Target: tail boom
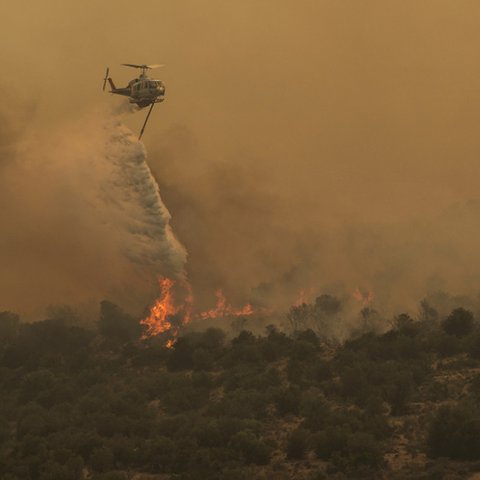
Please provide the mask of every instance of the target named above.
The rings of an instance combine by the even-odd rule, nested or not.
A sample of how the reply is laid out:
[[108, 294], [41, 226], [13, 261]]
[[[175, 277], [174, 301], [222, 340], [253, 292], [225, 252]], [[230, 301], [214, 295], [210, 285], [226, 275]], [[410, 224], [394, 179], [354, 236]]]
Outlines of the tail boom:
[[110, 85], [111, 89], [111, 93], [117, 94], [125, 96], [130, 96], [131, 93], [130, 88], [117, 88], [114, 83], [111, 77], [108, 77], [108, 81]]

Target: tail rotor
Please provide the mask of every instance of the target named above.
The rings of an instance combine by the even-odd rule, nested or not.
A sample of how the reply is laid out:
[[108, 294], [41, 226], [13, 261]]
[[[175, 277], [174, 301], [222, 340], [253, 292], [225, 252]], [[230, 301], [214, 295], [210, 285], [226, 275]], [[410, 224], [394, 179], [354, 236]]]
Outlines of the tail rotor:
[[107, 67], [104, 80], [103, 85], [103, 91], [105, 91], [106, 84], [108, 79], [109, 71], [109, 67]]

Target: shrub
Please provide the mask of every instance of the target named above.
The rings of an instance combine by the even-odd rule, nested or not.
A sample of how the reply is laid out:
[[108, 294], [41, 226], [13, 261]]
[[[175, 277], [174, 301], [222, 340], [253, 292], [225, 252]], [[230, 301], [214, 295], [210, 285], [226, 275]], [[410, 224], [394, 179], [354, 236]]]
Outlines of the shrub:
[[106, 472], [112, 469], [113, 465], [114, 457], [113, 453], [110, 448], [105, 447], [101, 447], [101, 448], [94, 450], [91, 456], [90, 460], [90, 464], [93, 470], [101, 473]]
[[450, 335], [454, 335], [458, 337], [462, 337], [467, 335], [471, 333], [473, 329], [474, 325], [474, 318], [472, 312], [469, 311], [462, 308], [458, 308], [453, 310], [449, 316], [442, 322], [442, 327], [445, 332]]
[[360, 432], [356, 432], [348, 437], [346, 448], [348, 450], [345, 452], [349, 459], [349, 465], [355, 465], [353, 466], [363, 465], [375, 468], [379, 467], [383, 460], [383, 453], [380, 445], [371, 434]]
[[298, 414], [300, 403], [301, 397], [301, 393], [299, 387], [293, 386], [288, 388], [279, 390], [274, 396], [275, 406], [276, 404], [277, 411], [280, 415], [293, 414], [295, 415]]
[[252, 390], [237, 389], [227, 395], [217, 404], [211, 405], [211, 411], [217, 413], [219, 412], [227, 416], [246, 419], [249, 418], [264, 418], [266, 415], [266, 408], [269, 398], [266, 394]]
[[100, 333], [110, 341], [125, 342], [139, 338], [141, 333], [141, 327], [138, 321], [126, 313], [118, 306], [108, 301], [105, 300], [101, 302], [101, 311], [100, 318], [98, 322], [98, 329]]
[[304, 458], [308, 445], [308, 433], [305, 429], [298, 428], [291, 433], [288, 438], [287, 443], [286, 451], [288, 459], [300, 459]]
[[449, 406], [443, 406], [439, 408], [429, 428], [427, 443], [432, 457], [447, 457], [459, 460], [476, 460], [480, 459], [480, 408], [477, 404], [469, 403], [463, 403], [455, 407]]
[[8, 311], [0, 312], [0, 343], [6, 343], [11, 340], [17, 335], [19, 328], [20, 320], [18, 315]]
[[251, 463], [259, 465], [264, 465], [269, 463], [270, 455], [270, 448], [265, 443], [260, 440], [252, 433], [248, 431], [241, 431], [234, 435], [229, 443], [229, 446], [234, 449], [240, 451], [246, 463]]
[[304, 427], [312, 431], [317, 431], [326, 425], [330, 413], [330, 409], [318, 390], [312, 389], [304, 393], [300, 407], [300, 413], [305, 419], [303, 423]]
[[468, 352], [470, 356], [474, 359], [479, 360], [480, 358], [480, 334], [476, 333], [471, 340], [470, 344], [468, 346]]
[[212, 370], [214, 363], [214, 359], [212, 354], [207, 350], [203, 348], [199, 348], [194, 351], [192, 355], [192, 361], [194, 370]]
[[350, 429], [342, 426], [336, 427], [329, 427], [319, 432], [312, 437], [312, 445], [317, 456], [319, 458], [323, 460], [329, 460], [335, 452], [343, 452], [345, 451], [350, 433]]

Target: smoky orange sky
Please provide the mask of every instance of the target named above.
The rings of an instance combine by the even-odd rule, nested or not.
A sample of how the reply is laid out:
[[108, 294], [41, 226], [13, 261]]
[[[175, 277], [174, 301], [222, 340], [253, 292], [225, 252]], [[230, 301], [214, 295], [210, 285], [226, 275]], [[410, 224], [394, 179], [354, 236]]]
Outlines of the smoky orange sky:
[[[342, 0], [145, 1], [136, 4], [120, 0], [47, 1], [37, 2], [4, 2], [0, 5], [2, 85], [0, 179], [11, 148], [21, 146], [24, 133], [55, 139], [65, 124], [82, 128], [80, 119], [125, 101], [100, 91], [106, 65], [116, 83], [123, 86], [135, 73], [119, 63], [166, 63], [166, 67], [152, 74], [166, 82], [166, 101], [155, 109], [143, 140], [164, 201], [171, 213], [173, 229], [189, 253], [187, 271], [200, 298], [222, 285], [235, 300], [287, 297], [298, 288], [341, 290], [361, 286], [382, 291], [378, 296], [395, 311], [405, 302], [406, 308], [434, 288], [444, 288], [453, 292], [478, 292], [479, 273], [478, 179], [480, 172], [480, 58], [478, 54], [480, 4], [474, 1]], [[43, 266], [33, 258], [28, 272], [23, 264], [15, 287], [4, 288], [0, 303], [17, 306], [5, 298], [16, 288], [31, 288], [32, 278], [41, 278]], [[1, 236], [16, 239], [14, 252], [0, 240], [0, 260], [18, 256], [22, 228], [12, 227]], [[2, 194], [0, 215], [15, 216], [15, 195]], [[137, 132], [145, 116], [143, 111], [125, 119], [128, 125]], [[84, 278], [94, 274], [92, 255], [86, 251]], [[57, 283], [56, 272], [49, 269], [45, 285]], [[11, 284], [0, 269], [0, 285]], [[23, 191], [23, 199], [34, 193]]]

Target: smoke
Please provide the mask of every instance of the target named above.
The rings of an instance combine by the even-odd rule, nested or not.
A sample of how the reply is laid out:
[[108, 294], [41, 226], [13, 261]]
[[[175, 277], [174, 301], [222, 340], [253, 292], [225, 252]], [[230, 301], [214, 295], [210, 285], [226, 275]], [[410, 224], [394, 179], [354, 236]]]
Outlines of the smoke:
[[[47, 298], [88, 298], [92, 292], [124, 300], [142, 289], [124, 286], [147, 285], [152, 274], [141, 272], [140, 259], [153, 256], [146, 247], [141, 255], [124, 245], [135, 236], [125, 231], [130, 205], [104, 219], [105, 201], [99, 199], [100, 178], [111, 178], [113, 166], [101, 177], [101, 162], [84, 167], [103, 150], [109, 127], [109, 113], [90, 113], [92, 106], [110, 102], [100, 89], [107, 64], [117, 84], [125, 85], [133, 72], [118, 66], [125, 62], [165, 63], [168, 67], [157, 73], [167, 84], [168, 98], [153, 116], [144, 139], [149, 149], [149, 160], [166, 204], [174, 214], [170, 224], [189, 251], [187, 270], [200, 310], [211, 308], [216, 288], [223, 287], [228, 300], [238, 306], [248, 301], [289, 308], [301, 288], [315, 296], [325, 292], [349, 299], [357, 287], [375, 294], [373, 307], [387, 312], [416, 311], [419, 299], [445, 289], [452, 295], [476, 296], [480, 263], [477, 252], [479, 237], [477, 200], [480, 170], [478, 125], [480, 65], [476, 49], [480, 36], [475, 20], [480, 12], [479, 3], [463, 1], [458, 9], [446, 1], [404, 2], [303, 2], [234, 2], [143, 2], [150, 14], [135, 24], [125, 2], [54, 2], [46, 0], [25, 17], [23, 3], [4, 2], [2, 60], [5, 71], [0, 132], [1, 298], [13, 306], [45, 303]], [[2, 110], [10, 95], [16, 113], [21, 95], [34, 95], [37, 107], [26, 105], [27, 116]], [[130, 115], [125, 121], [138, 132], [144, 115]], [[28, 135], [21, 135], [19, 117], [27, 117]], [[170, 19], [158, 30], [158, 17]], [[105, 196], [112, 191], [108, 180], [104, 182]]]
[[384, 219], [369, 218], [368, 214], [351, 216], [329, 214], [329, 208], [335, 213], [342, 198], [352, 195], [346, 182], [335, 195], [326, 196], [320, 189], [313, 201], [324, 200], [325, 204], [318, 203], [315, 216], [313, 205], [307, 206], [299, 198], [295, 203], [272, 183], [270, 170], [255, 154], [237, 153], [235, 157], [214, 161], [205, 158], [201, 142], [185, 126], [177, 126], [162, 133], [162, 143], [152, 156], [152, 168], [160, 183], [165, 200], [175, 213], [172, 224], [189, 251], [188, 273], [198, 300], [211, 299], [216, 288], [223, 287], [228, 298], [239, 304], [249, 301], [256, 305], [285, 310], [294, 303], [300, 290], [309, 292], [308, 302], [314, 301], [316, 296], [327, 293], [350, 302], [354, 312], [364, 307], [352, 297], [357, 287], [375, 296], [370, 305], [388, 318], [403, 312], [417, 315], [420, 299], [440, 291], [446, 292], [458, 299], [477, 298], [480, 282], [480, 256], [478, 252], [480, 207], [478, 200], [459, 201], [444, 209], [441, 203], [434, 214], [409, 217], [392, 215]]
[[28, 128], [16, 143], [1, 150], [0, 196], [2, 231], [0, 238], [0, 262], [2, 269], [0, 280], [0, 309], [17, 311], [27, 317], [40, 314], [50, 304], [94, 305], [106, 297], [138, 313], [155, 297], [158, 275], [167, 275], [173, 278], [183, 278], [186, 253], [175, 237], [170, 226], [170, 214], [161, 200], [158, 187], [147, 164], [145, 148], [124, 124], [120, 115], [96, 110], [76, 120], [62, 125]]

